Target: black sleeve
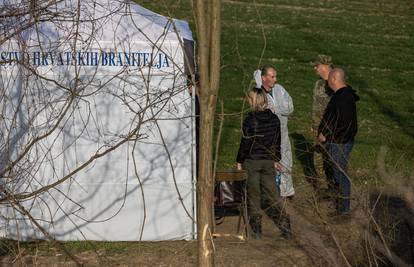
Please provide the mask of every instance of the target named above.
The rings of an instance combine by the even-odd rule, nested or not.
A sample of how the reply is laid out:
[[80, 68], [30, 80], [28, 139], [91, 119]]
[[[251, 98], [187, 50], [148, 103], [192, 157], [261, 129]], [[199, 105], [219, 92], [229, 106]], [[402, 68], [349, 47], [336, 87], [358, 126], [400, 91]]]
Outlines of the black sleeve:
[[333, 133], [337, 119], [335, 107], [335, 104], [331, 100], [328, 104], [318, 128], [318, 134], [321, 133], [328, 139]]
[[274, 161], [279, 162], [281, 159], [281, 131], [280, 122], [279, 118], [275, 115], [275, 124], [276, 126], [274, 130], [275, 135], [274, 135], [272, 151], [273, 151], [273, 157]]
[[236, 163], [244, 163], [244, 161], [248, 155], [250, 151], [253, 142], [252, 141], [253, 135], [252, 137], [251, 130], [251, 126], [252, 128], [250, 117], [247, 117], [243, 123], [242, 136], [239, 148], [236, 161], [238, 162]]
[[275, 156], [275, 161], [279, 162], [282, 158], [282, 151], [281, 153], [282, 147], [281, 148], [282, 138], [282, 134], [280, 132], [280, 126], [277, 128], [279, 128], [277, 132], [278, 132], [277, 138], [276, 139]]

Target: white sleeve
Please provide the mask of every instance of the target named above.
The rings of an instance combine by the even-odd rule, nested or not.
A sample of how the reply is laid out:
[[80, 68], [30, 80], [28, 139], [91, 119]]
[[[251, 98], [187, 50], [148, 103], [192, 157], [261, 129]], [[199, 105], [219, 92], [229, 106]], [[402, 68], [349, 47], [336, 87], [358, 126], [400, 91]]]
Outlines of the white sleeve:
[[290, 115], [294, 110], [293, 101], [291, 97], [288, 92], [284, 89], [284, 87], [278, 84], [273, 88], [273, 95], [276, 103], [275, 107], [276, 111], [275, 113], [279, 115], [286, 116]]
[[267, 96], [268, 106], [267, 105], [268, 109], [270, 109], [274, 114], [276, 109], [275, 107], [275, 103], [274, 100], [272, 96], [266, 93]]

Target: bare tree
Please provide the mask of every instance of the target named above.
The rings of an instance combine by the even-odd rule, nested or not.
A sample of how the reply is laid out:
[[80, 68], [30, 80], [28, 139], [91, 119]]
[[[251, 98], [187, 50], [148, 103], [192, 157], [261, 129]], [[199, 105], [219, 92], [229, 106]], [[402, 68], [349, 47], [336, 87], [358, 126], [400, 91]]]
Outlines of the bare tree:
[[214, 187], [213, 162], [213, 129], [215, 110], [219, 88], [220, 70], [220, 0], [205, 1], [203, 0], [194, 0], [194, 7], [197, 27], [198, 47], [199, 56], [198, 61], [200, 76], [200, 110], [201, 114], [200, 119], [200, 152], [199, 164], [200, 168], [197, 186], [197, 199], [198, 251], [198, 262], [199, 266], [214, 266], [214, 255], [212, 235], [213, 223], [213, 192]]

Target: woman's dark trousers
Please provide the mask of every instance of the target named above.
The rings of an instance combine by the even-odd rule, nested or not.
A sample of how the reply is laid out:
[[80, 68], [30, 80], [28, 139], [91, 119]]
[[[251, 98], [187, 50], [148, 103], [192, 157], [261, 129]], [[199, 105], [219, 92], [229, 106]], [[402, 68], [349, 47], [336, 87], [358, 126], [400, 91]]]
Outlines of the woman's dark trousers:
[[265, 212], [280, 229], [285, 236], [288, 232], [290, 235], [290, 222], [284, 207], [284, 199], [280, 197], [280, 193], [275, 181], [275, 176], [276, 172], [273, 160], [251, 160], [249, 159], [245, 161], [244, 166], [248, 173], [247, 186], [247, 194], [248, 212], [253, 233], [255, 230], [259, 231], [261, 236], [261, 218], [262, 216], [260, 210], [262, 207]]

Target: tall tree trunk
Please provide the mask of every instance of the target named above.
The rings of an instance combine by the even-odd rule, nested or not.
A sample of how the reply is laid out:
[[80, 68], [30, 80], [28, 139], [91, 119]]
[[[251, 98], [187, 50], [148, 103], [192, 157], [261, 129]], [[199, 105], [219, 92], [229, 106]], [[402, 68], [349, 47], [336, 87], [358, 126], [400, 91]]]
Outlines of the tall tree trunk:
[[213, 216], [213, 196], [214, 192], [213, 169], [213, 134], [214, 118], [219, 88], [220, 72], [220, 0], [195, 0], [194, 5], [197, 25], [198, 59], [198, 63], [200, 78], [199, 94], [200, 100], [200, 141], [199, 174], [197, 186], [197, 217], [198, 239], [198, 266], [214, 266], [214, 254], [212, 242]]

